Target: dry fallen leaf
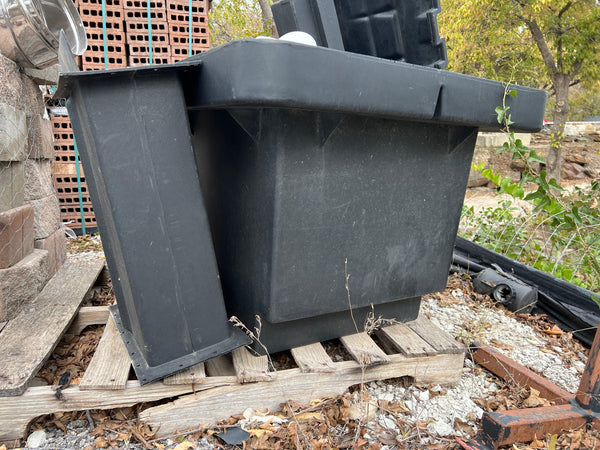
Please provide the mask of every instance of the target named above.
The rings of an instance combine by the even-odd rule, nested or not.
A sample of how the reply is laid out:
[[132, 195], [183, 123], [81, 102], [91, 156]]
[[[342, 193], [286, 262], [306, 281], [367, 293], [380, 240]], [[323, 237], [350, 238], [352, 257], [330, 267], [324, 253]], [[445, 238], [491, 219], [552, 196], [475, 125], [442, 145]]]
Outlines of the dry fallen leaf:
[[305, 422], [309, 422], [313, 420], [323, 420], [324, 416], [319, 412], [304, 412], [306, 413], [297, 414], [293, 417], [294, 419], [295, 420], [301, 423]]
[[553, 325], [553, 327], [552, 328], [548, 330], [544, 330], [544, 333], [551, 335], [553, 335], [558, 336], [563, 334], [563, 332], [557, 325]]
[[529, 408], [543, 406], [548, 406], [551, 404], [546, 400], [539, 396], [540, 392], [533, 388], [530, 388], [530, 392], [528, 397], [523, 401], [523, 406]]
[[175, 450], [184, 450], [195, 449], [195, 444], [187, 440], [182, 442], [172, 449]]
[[537, 435], [534, 435], [534, 439], [531, 443], [530, 446], [536, 448], [546, 448], [546, 443], [537, 439]]
[[265, 435], [273, 434], [273, 431], [264, 429], [248, 429], [250, 430], [245, 430], [252, 436], [259, 437], [259, 438]]
[[348, 410], [348, 420], [361, 420], [365, 422], [368, 422], [374, 419], [376, 415], [377, 407], [371, 404], [370, 403], [359, 403], [351, 404]]
[[109, 444], [107, 440], [103, 437], [98, 437], [94, 440], [93, 444], [94, 448], [104, 448], [108, 447]]

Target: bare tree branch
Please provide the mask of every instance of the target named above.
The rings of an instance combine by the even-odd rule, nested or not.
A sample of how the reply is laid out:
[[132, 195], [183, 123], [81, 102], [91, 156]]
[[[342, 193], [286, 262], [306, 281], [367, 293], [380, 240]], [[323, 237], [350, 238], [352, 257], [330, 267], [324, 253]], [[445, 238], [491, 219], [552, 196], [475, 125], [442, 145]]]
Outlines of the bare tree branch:
[[573, 4], [574, 3], [570, 1], [559, 11], [558, 16], [559, 18], [563, 16]]
[[271, 29], [273, 37], [278, 37], [278, 33], [276, 27], [273, 17], [272, 11], [270, 5], [269, 0], [258, 0], [262, 13], [262, 23], [264, 29]]
[[554, 58], [549, 48], [541, 30], [538, 25], [535, 19], [524, 19], [525, 23], [530, 31], [533, 39], [537, 46], [541, 54], [543, 60], [546, 66], [552, 75], [557, 72], [557, 69]]

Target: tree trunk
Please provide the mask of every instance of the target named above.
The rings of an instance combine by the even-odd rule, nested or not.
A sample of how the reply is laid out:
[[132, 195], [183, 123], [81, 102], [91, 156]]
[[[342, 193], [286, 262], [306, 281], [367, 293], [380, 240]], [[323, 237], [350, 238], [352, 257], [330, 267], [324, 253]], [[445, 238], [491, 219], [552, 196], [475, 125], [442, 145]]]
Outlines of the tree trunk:
[[552, 81], [556, 96], [556, 103], [554, 108], [552, 133], [551, 136], [551, 145], [547, 160], [547, 166], [548, 178], [554, 178], [560, 183], [561, 179], [562, 157], [562, 142], [564, 138], [564, 130], [569, 112], [569, 87], [573, 77], [569, 74], [556, 73], [552, 75]]
[[277, 29], [273, 17], [272, 11], [270, 5], [269, 0], [258, 0], [262, 13], [262, 22], [264, 30], [271, 30], [273, 37], [278, 38], [278, 34]]

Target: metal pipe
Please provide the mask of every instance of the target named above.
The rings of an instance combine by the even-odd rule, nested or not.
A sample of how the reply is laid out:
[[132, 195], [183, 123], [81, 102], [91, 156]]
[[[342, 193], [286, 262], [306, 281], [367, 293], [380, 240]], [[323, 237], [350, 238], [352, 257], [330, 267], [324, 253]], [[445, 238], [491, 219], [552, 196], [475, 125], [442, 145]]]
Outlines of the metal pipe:
[[59, 46], [59, 32], [64, 30], [72, 52], [78, 55], [83, 54], [87, 46], [87, 40], [84, 27], [78, 12], [71, 0], [0, 0], [0, 53], [24, 67], [43, 68], [56, 64]]

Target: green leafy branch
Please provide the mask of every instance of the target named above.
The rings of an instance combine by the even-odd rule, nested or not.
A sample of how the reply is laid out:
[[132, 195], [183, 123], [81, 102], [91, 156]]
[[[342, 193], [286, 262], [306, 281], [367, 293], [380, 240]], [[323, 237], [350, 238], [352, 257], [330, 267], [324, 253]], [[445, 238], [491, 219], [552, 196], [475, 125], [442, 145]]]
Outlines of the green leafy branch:
[[[499, 194], [505, 193], [514, 198], [533, 204], [532, 217], [538, 217], [536, 226], [529, 236], [513, 236], [507, 245], [511, 245], [517, 237], [523, 239], [526, 245], [532, 246], [531, 250], [524, 249], [519, 254], [533, 256], [536, 250], [538, 254], [533, 261], [535, 266], [568, 279], [579, 273], [587, 280], [578, 283], [596, 289], [600, 282], [600, 212], [598, 208], [598, 199], [600, 195], [600, 182], [593, 182], [590, 189], [575, 188], [574, 193], [568, 193], [552, 178], [548, 179], [548, 173], [542, 168], [546, 163], [544, 158], [523, 144], [521, 140], [516, 138], [510, 127], [514, 124], [507, 101], [509, 97], [517, 98], [517, 91], [506, 83], [501, 107], [494, 108], [498, 122], [506, 134], [507, 140], [496, 153], [509, 152], [513, 160], [521, 160], [524, 168], [519, 182], [515, 182], [509, 177], [505, 177], [482, 164], [473, 165], [473, 169], [492, 182], [497, 186]], [[548, 250], [548, 243], [540, 245], [540, 234], [543, 230], [550, 235], [551, 246]], [[509, 236], [504, 231], [498, 239]], [[547, 254], [543, 257], [539, 257], [542, 250]], [[570, 268], [564, 265], [565, 261], [571, 264]]]

